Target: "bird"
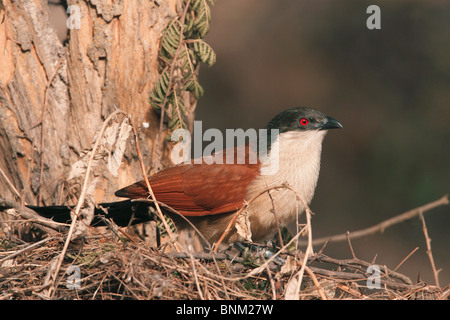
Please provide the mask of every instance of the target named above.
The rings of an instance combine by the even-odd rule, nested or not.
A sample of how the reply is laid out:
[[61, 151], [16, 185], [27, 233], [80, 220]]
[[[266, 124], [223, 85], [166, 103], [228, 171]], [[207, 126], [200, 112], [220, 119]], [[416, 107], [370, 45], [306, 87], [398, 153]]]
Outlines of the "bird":
[[[240, 154], [236, 147], [223, 150], [214, 155], [226, 159], [231, 155], [235, 161], [219, 163], [204, 160], [178, 164], [162, 170], [148, 177], [152, 191], [161, 208], [173, 221], [178, 230], [192, 230], [193, 225], [202, 238], [212, 244], [222, 238], [226, 244], [250, 239], [255, 242], [261, 242], [273, 236], [278, 228], [295, 221], [297, 214], [303, 212], [313, 199], [319, 175], [323, 140], [328, 130], [344, 128], [339, 121], [313, 108], [295, 107], [283, 111], [272, 118], [266, 126], [268, 134], [265, 138], [267, 146], [264, 157], [260, 157], [255, 161], [249, 161], [252, 154], [262, 151], [248, 143], [243, 146], [245, 161], [237, 161]], [[152, 220], [149, 209], [155, 206], [148, 201], [144, 202], [135, 199], [148, 199], [149, 193], [146, 182], [142, 180], [116, 191], [115, 195], [129, 200], [98, 204], [95, 210], [95, 218], [92, 224], [102, 224], [101, 215], [111, 219], [120, 227]], [[70, 221], [70, 206], [50, 206], [46, 207], [28, 206], [42, 216], [61, 222]], [[249, 231], [243, 235], [235, 225], [223, 236], [237, 212], [244, 212]], [[269, 170], [272, 163], [276, 163], [275, 170]], [[275, 137], [270, 132], [278, 133]]]

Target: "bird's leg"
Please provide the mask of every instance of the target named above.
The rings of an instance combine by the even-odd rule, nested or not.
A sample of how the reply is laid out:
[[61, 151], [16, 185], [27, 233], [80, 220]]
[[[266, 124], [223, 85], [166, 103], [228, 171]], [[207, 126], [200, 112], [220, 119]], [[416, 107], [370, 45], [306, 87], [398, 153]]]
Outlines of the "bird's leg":
[[[275, 253], [272, 248], [266, 245], [259, 244], [247, 242], [235, 242], [233, 245], [236, 249], [240, 251], [241, 255], [249, 264], [254, 266], [258, 266], [264, 263], [264, 261], [272, 257]], [[273, 260], [277, 264], [282, 265], [285, 263], [284, 259], [278, 256]]]

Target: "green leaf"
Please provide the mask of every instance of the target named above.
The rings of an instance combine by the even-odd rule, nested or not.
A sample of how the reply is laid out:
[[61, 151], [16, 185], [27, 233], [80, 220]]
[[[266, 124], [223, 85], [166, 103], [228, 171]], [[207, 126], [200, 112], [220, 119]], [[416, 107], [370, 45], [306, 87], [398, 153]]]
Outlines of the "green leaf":
[[194, 52], [199, 60], [211, 66], [216, 62], [216, 55], [211, 46], [202, 40], [198, 40], [194, 42], [193, 46]]
[[195, 98], [198, 99], [204, 94], [204, 89], [199, 83], [197, 74], [198, 72], [198, 65], [201, 61], [211, 67], [216, 62], [216, 55], [212, 48], [202, 39], [208, 32], [211, 19], [211, 13], [209, 5], [213, 5], [215, 0], [183, 0], [185, 6], [189, 3], [183, 26], [180, 21], [180, 17], [173, 18], [166, 27], [161, 38], [160, 52], [159, 56], [160, 60], [160, 65], [163, 70], [150, 95], [150, 102], [152, 107], [160, 110], [163, 106], [167, 112], [168, 126], [171, 131], [181, 127], [186, 129], [187, 125], [184, 121], [186, 112], [184, 102], [181, 96], [184, 91], [192, 92]]

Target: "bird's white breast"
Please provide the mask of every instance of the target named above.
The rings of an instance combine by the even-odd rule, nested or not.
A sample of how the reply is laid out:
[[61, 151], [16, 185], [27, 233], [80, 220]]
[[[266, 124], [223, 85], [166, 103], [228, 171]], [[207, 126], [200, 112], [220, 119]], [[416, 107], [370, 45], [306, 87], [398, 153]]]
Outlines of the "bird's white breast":
[[[266, 193], [251, 203], [247, 211], [249, 215], [254, 242], [264, 238], [266, 234], [271, 234], [270, 229], [276, 230], [275, 214], [280, 225], [286, 225], [295, 220], [296, 215], [304, 210], [303, 202], [296, 197], [300, 197], [307, 205], [312, 201], [319, 174], [322, 142], [327, 131], [293, 131], [280, 134], [277, 140], [273, 142], [267, 161], [261, 165], [261, 175], [250, 185], [246, 199], [248, 201], [266, 189], [288, 184], [295, 192], [286, 188], [269, 190], [270, 196]], [[263, 173], [268, 171], [267, 166], [278, 169], [268, 175]]]

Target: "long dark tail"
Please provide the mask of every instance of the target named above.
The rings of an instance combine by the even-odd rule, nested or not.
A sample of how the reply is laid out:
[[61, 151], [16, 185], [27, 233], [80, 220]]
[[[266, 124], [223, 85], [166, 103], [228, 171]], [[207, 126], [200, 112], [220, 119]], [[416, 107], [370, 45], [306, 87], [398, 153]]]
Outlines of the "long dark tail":
[[[148, 204], [140, 202], [131, 202], [129, 199], [124, 201], [98, 204], [94, 213], [95, 217], [91, 225], [98, 226], [105, 225], [104, 219], [101, 218], [102, 216], [113, 220], [118, 226], [126, 226], [153, 220], [153, 216], [149, 211], [150, 207]], [[33, 210], [43, 217], [51, 219], [57, 222], [66, 223], [71, 221], [70, 211], [75, 207], [61, 206], [49, 206], [45, 207], [31, 206], [26, 206]]]

